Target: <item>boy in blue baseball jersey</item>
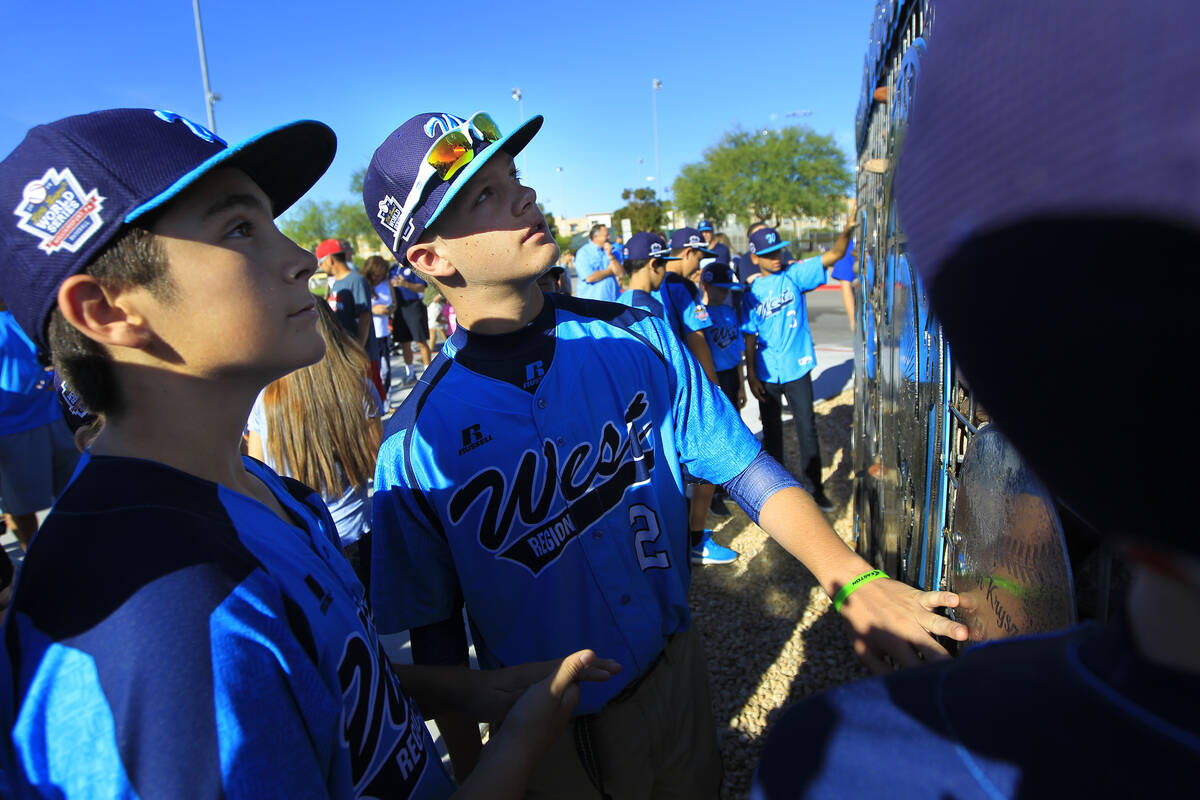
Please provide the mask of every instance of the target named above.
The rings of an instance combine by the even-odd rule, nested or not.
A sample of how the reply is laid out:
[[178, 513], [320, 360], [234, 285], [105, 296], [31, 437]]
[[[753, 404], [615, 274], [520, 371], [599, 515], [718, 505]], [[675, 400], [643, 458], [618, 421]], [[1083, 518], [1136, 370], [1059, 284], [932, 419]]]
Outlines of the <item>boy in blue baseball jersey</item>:
[[[668, 263], [668, 272], [655, 296], [662, 304], [667, 325], [698, 361], [711, 382], [718, 384], [712, 354], [703, 332], [712, 325], [708, 310], [694, 281], [698, 276], [702, 260], [715, 254], [706, 248], [704, 236], [695, 229], [686, 227], [675, 231], [670, 238], [672, 261]], [[691, 486], [689, 525], [694, 544], [692, 558], [696, 564], [730, 564], [738, 557], [737, 552], [716, 543], [706, 525], [706, 517], [711, 512], [728, 517], [728, 509], [713, 502], [717, 490], [708, 482], [698, 482]]]
[[[462, 602], [481, 664], [521, 662], [585, 638], [627, 666], [614, 681], [584, 686], [572, 731], [559, 737], [531, 780], [529, 797], [647, 796], [670, 789], [679, 797], [716, 797], [721, 776], [704, 661], [688, 612], [689, 548], [685, 483], [695, 477], [724, 485], [749, 514], [813, 571], [830, 594], [870, 568], [836, 536], [806, 493], [765, 453], [733, 408], [662, 320], [634, 307], [541, 293], [536, 281], [559, 257], [533, 192], [519, 182], [513, 159], [543, 124], [537, 115], [506, 137], [482, 111], [469, 118], [425, 112], [406, 121], [378, 147], [364, 178], [364, 204], [390, 249], [442, 290], [458, 311], [460, 326], [385, 429], [375, 481], [372, 601], [382, 631], [410, 629], [417, 663], [466, 663]], [[965, 628], [931, 612], [958, 599], [945, 593], [922, 593], [893, 581], [876, 580], [861, 588], [844, 608], [863, 656], [885, 651], [909, 665], [918, 661], [914, 647], [932, 658], [945, 656], [928, 631], [966, 637]], [[439, 717], [439, 725], [464, 765], [471, 756], [461, 749], [477, 731]]]
[[629, 287], [619, 296], [618, 301], [631, 307], [644, 309], [654, 315], [662, 317], [664, 313], [662, 304], [652, 295], [661, 286], [667, 271], [667, 263], [675, 258], [669, 255], [669, 250], [664, 239], [657, 234], [642, 232], [634, 233], [624, 248], [625, 268], [629, 277]]
[[[736, 409], [741, 409], [746, 403], [742, 365], [744, 346], [736, 309], [740, 304], [725, 304], [732, 291], [740, 297], [744, 287], [737, 281], [728, 263], [717, 260], [709, 263], [702, 268], [700, 276], [701, 291], [710, 316], [711, 326], [703, 331], [711, 352], [719, 387]], [[710, 505], [711, 512], [719, 516], [729, 516], [724, 491], [719, 488], [714, 492]]]
[[[335, 135], [322, 123], [304, 121], [280, 127], [231, 147], [203, 127], [170, 112], [117, 108], [36, 127], [0, 165], [0, 203], [17, 210], [18, 224], [0, 226], [0, 290], [27, 335], [52, 355], [56, 368], [84, 404], [104, 418], [103, 427], [29, 548], [3, 630], [0, 778], [11, 795], [55, 797], [447, 797], [455, 790], [433, 748], [415, 697], [429, 710], [466, 701], [482, 719], [498, 716], [541, 667], [502, 674], [406, 671], [403, 691], [381, 646], [361, 587], [338, 546], [335, 525], [317, 493], [238, 453], [242, 429], [254, 398], [265, 384], [324, 355], [308, 283], [316, 260], [281, 234], [273, 221], [320, 177], [334, 156]], [[574, 676], [601, 677], [584, 653], [527, 694], [509, 715], [507, 743], [484, 757], [475, 789], [518, 797], [529, 769], [572, 704]]]
[[701, 286], [712, 324], [703, 331], [711, 351], [719, 386], [736, 409], [740, 409], [746, 404], [742, 366], [742, 355], [744, 351], [744, 342], [737, 316], [732, 306], [724, 304], [731, 291], [740, 293], [745, 289], [736, 279], [727, 263], [715, 262], [705, 266], [701, 272]]
[[829, 270], [846, 252], [852, 227], [843, 232], [829, 251], [813, 258], [792, 262], [784, 249], [790, 242], [781, 240], [774, 228], [758, 228], [750, 237], [751, 258], [760, 271], [750, 283], [744, 297], [742, 315], [746, 354], [747, 382], [759, 403], [764, 449], [779, 460], [783, 459], [781, 411], [781, 398], [786, 395], [797, 433], [803, 480], [823, 512], [835, 508], [822, 489], [821, 460], [814, 413], [811, 372], [816, 365], [815, 351], [808, 325], [805, 294], [826, 282]]

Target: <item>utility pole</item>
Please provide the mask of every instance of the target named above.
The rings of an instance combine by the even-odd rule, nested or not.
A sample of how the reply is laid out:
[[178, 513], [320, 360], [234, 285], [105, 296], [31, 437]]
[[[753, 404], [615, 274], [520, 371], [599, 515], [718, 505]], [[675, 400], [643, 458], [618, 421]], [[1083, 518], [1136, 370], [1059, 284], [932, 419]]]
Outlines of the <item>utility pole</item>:
[[215, 134], [217, 132], [214, 114], [214, 102], [221, 99], [219, 95], [213, 93], [210, 86], [206, 56], [199, 5], [199, 0], [192, 0], [193, 7], [203, 85], [207, 114], [208, 129]]
[[655, 157], [656, 175], [659, 192], [662, 188], [660, 162], [659, 155], [659, 145], [657, 115], [657, 93], [662, 87], [662, 81], [654, 77], [652, 81], [653, 128]]
[[[523, 110], [523, 94], [521, 88], [512, 88], [511, 93], [512, 99], [518, 103], [520, 119], [520, 124], [523, 125], [525, 118]], [[521, 155], [522, 164], [521, 166], [523, 173], [527, 168], [527, 158], [523, 148]]]

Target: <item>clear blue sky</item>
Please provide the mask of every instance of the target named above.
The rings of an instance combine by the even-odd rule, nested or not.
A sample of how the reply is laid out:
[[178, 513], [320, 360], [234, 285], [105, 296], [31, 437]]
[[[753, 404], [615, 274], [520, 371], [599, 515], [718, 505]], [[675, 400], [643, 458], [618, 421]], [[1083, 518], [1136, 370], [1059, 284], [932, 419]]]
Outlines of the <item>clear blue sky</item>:
[[[555, 215], [572, 216], [617, 209], [622, 188], [645, 185], [654, 172], [651, 80], [663, 80], [657, 99], [662, 181], [668, 188], [682, 165], [694, 161], [728, 129], [778, 127], [798, 121], [833, 136], [847, 154], [853, 155], [853, 127], [874, 0], [773, 0], [749, 4], [712, 2], [498, 3], [335, 2], [255, 0], [200, 0], [212, 88], [224, 97], [215, 107], [217, 132], [231, 142], [291, 119], [314, 118], [330, 124], [340, 137], [336, 160], [308, 198], [348, 200], [350, 173], [366, 165], [381, 140], [410, 115], [427, 111], [490, 111], [506, 132], [519, 123], [519, 106], [509, 96], [514, 86], [523, 90], [525, 115], [544, 114], [547, 123], [526, 151], [525, 178]], [[0, 19], [11, 43], [0, 51], [4, 89], [0, 112], [0, 153], [8, 154], [31, 126], [77, 113], [117, 106], [163, 108], [206, 121], [191, 0], [67, 0], [33, 3], [11, 1], [0, 4]], [[787, 118], [787, 112], [808, 110], [811, 116]]]

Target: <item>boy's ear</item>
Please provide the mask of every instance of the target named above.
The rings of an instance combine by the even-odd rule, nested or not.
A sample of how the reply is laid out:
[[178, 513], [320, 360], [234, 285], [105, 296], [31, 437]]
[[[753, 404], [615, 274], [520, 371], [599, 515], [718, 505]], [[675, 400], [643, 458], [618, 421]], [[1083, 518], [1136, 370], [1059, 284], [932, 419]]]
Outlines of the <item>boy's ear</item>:
[[150, 344], [152, 336], [144, 318], [126, 301], [127, 292], [106, 290], [92, 275], [76, 274], [66, 279], [60, 287], [57, 296], [58, 306], [66, 321], [89, 338], [102, 344], [142, 349]]
[[413, 268], [443, 283], [448, 282], [457, 275], [456, 269], [444, 256], [437, 245], [437, 238], [430, 241], [419, 241], [408, 249], [406, 256], [408, 261]]

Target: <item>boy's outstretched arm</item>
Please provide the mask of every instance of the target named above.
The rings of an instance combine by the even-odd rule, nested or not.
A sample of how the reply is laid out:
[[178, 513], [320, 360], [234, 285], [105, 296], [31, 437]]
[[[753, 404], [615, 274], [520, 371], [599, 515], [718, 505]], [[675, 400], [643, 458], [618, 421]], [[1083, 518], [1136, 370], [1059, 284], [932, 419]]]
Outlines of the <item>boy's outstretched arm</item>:
[[[949, 655], [931, 636], [944, 636], [960, 641], [967, 640], [967, 626], [934, 613], [936, 608], [958, 606], [958, 596], [950, 592], [922, 591], [895, 580], [879, 579], [862, 585], [844, 602], [841, 612], [850, 626], [854, 649], [862, 661], [876, 673], [888, 671], [882, 656], [889, 656], [902, 667], [920, 664], [919, 654], [927, 659], [943, 659]], [[847, 546], [837, 535], [807, 492], [797, 486], [776, 491], [763, 503], [759, 516], [759, 525], [812, 572], [830, 598], [856, 577], [872, 569], [870, 564]]]

